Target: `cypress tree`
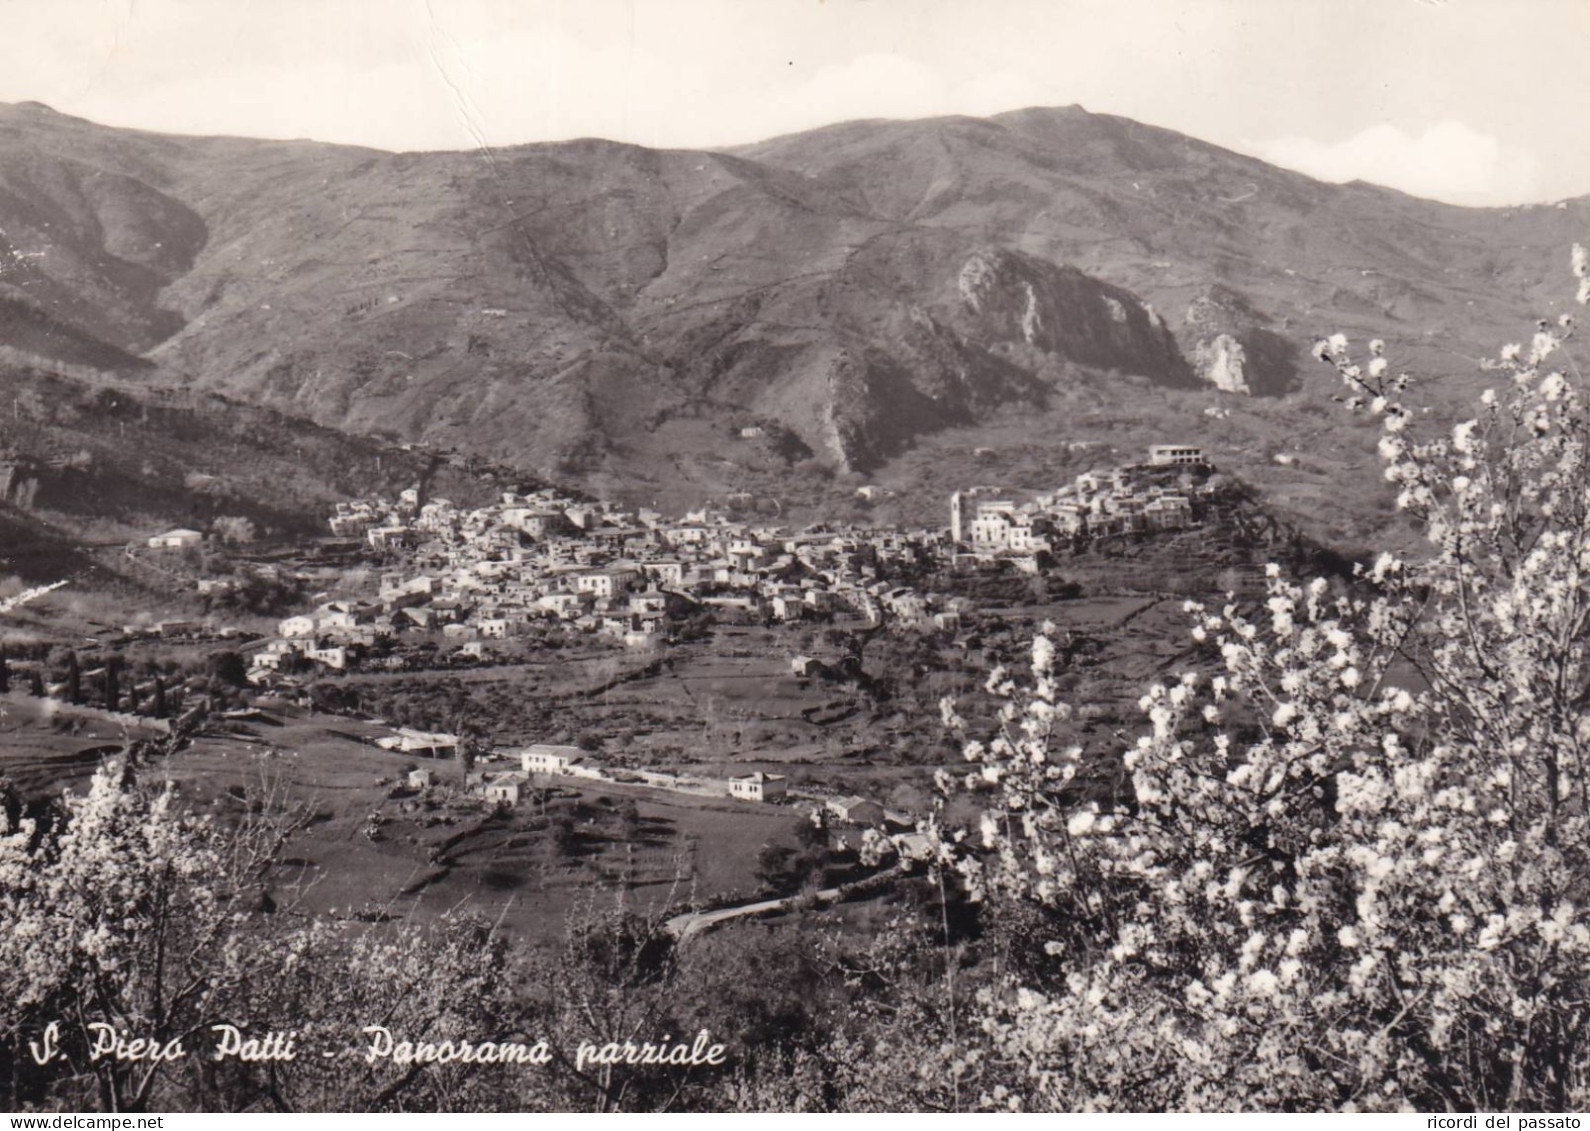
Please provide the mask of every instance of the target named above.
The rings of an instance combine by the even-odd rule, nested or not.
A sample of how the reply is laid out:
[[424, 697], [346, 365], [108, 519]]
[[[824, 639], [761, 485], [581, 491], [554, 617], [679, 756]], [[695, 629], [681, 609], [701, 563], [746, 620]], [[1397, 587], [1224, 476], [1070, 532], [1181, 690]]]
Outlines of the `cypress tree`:
[[166, 696], [165, 687], [162, 677], [155, 676], [152, 699], [152, 715], [157, 718], [163, 718], [166, 714]]
[[81, 679], [81, 667], [74, 649], [68, 652], [66, 663], [66, 699], [73, 704], [78, 704], [82, 702]]
[[119, 709], [120, 692], [119, 685], [119, 676], [120, 658], [114, 655], [109, 657], [106, 664], [104, 682], [105, 705], [107, 710], [114, 712]]

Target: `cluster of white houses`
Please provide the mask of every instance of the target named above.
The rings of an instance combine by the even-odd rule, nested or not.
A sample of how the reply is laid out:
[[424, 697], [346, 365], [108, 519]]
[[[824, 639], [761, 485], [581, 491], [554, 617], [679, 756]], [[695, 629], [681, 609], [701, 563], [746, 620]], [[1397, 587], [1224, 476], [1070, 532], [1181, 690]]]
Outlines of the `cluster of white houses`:
[[1060, 489], [1020, 504], [996, 489], [977, 488], [953, 494], [950, 501], [951, 539], [977, 556], [1007, 556], [1031, 562], [1034, 556], [1083, 539], [1180, 529], [1195, 523], [1195, 503], [1207, 464], [1200, 448], [1178, 445], [1152, 445], [1148, 462], [1085, 473]]
[[613, 771], [603, 766], [579, 747], [537, 744], [518, 749], [520, 770], [492, 775], [482, 783], [485, 797], [506, 804], [518, 804], [520, 790], [532, 779], [566, 777], [598, 781], [621, 782], [704, 796], [728, 797], [757, 802], [769, 802], [783, 799], [788, 792], [785, 776], [757, 772], [730, 778], [713, 778], [645, 770]]
[[941, 533], [811, 527], [798, 531], [737, 521], [717, 512], [698, 511], [673, 520], [651, 510], [631, 512], [609, 504], [585, 503], [545, 490], [528, 495], [507, 492], [491, 505], [466, 511], [441, 498], [423, 502], [411, 489], [392, 505], [376, 499], [340, 504], [329, 523], [337, 536], [363, 535], [373, 547], [398, 551], [402, 566], [382, 575], [379, 591], [366, 599], [333, 601], [279, 622], [280, 637], [254, 655], [258, 683], [290, 657], [340, 669], [351, 665], [361, 646], [404, 633], [436, 633], [477, 657], [491, 651], [492, 642], [527, 632], [539, 620], [641, 646], [667, 640], [672, 624], [702, 609], [783, 623], [851, 614], [875, 624], [887, 614], [902, 624], [941, 628], [952, 613], [945, 602], [883, 578], [947, 549]]
[[889, 579], [958, 554], [1037, 571], [1038, 556], [1082, 539], [1177, 529], [1192, 524], [1207, 465], [1199, 448], [1162, 444], [1149, 449], [1149, 461], [1083, 475], [1056, 491], [1020, 505], [1000, 492], [979, 488], [952, 495], [949, 531], [904, 531], [816, 525], [799, 531], [747, 522], [705, 509], [672, 519], [652, 510], [575, 500], [548, 488], [528, 494], [504, 493], [491, 505], [467, 510], [409, 489], [394, 502], [372, 499], [339, 504], [329, 524], [337, 537], [360, 537], [400, 562], [381, 576], [378, 590], [357, 599], [330, 601], [279, 622], [279, 637], [253, 651], [252, 681], [269, 684], [283, 670], [305, 662], [339, 670], [353, 666], [376, 641], [418, 633], [451, 642], [459, 654], [486, 657], [497, 642], [526, 633], [539, 621], [641, 647], [666, 641], [680, 620], [702, 610], [774, 622], [849, 616], [925, 629], [957, 630], [961, 604]]

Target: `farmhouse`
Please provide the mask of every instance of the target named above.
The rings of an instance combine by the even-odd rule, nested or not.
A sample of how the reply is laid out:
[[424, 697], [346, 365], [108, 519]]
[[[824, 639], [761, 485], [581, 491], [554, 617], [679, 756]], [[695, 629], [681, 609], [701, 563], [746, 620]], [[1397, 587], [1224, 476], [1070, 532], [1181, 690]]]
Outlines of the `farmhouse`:
[[519, 777], [512, 775], [505, 775], [484, 783], [483, 791], [485, 799], [489, 802], [506, 806], [517, 806], [520, 800], [523, 783]]
[[729, 787], [731, 796], [745, 800], [760, 802], [769, 801], [786, 796], [787, 782], [783, 775], [772, 775], [759, 772], [755, 772], [749, 775], [729, 779]]
[[826, 803], [826, 808], [830, 814], [839, 819], [853, 824], [864, 825], [877, 824], [883, 820], [883, 807], [876, 802], [859, 797], [849, 796], [829, 799]]
[[521, 750], [521, 765], [524, 772], [554, 775], [561, 775], [569, 772], [569, 768], [580, 761], [585, 753], [579, 748], [574, 746], [535, 744]]
[[423, 754], [433, 757], [451, 757], [456, 753], [459, 741], [457, 736], [439, 732], [425, 732], [406, 727], [399, 727], [395, 735], [378, 739], [376, 744], [384, 749]]
[[203, 540], [203, 533], [185, 528], [178, 528], [150, 537], [147, 542], [150, 549], [180, 549], [201, 544]]

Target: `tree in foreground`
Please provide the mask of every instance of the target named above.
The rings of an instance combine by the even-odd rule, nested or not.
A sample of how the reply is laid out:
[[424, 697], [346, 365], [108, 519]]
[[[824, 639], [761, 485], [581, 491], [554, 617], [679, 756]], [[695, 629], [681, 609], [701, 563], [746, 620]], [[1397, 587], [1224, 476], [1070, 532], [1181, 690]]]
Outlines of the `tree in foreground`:
[[[228, 857], [209, 825], [178, 815], [171, 792], [145, 790], [122, 765], [99, 770], [85, 796], [68, 798], [62, 812], [22, 817], [0, 830], [0, 1008], [12, 1045], [6, 1058], [16, 1074], [6, 1082], [23, 1101], [39, 1099], [63, 1070], [82, 1089], [85, 1104], [112, 1110], [136, 1110], [149, 1104], [162, 1075], [161, 1066], [120, 1064], [106, 1057], [91, 1063], [84, 1053], [93, 1043], [89, 1022], [100, 1021], [170, 1041], [192, 1036], [239, 975], [241, 953], [228, 945], [244, 878], [233, 865], [250, 866], [244, 855]], [[57, 1060], [54, 1070], [27, 1071], [22, 1034], [36, 1040], [51, 1020], [68, 1027], [58, 1040], [75, 1055]]]
[[[1477, 415], [1439, 436], [1419, 438], [1379, 342], [1356, 364], [1340, 335], [1315, 348], [1353, 390], [1354, 406], [1382, 417], [1384, 473], [1429, 543], [1417, 559], [1384, 554], [1346, 585], [1294, 583], [1269, 566], [1268, 599], [1259, 614], [1188, 605], [1218, 675], [1187, 674], [1143, 697], [1148, 730], [1123, 756], [1131, 787], [1123, 798], [1084, 801], [1075, 781], [1084, 752], [1058, 740], [1069, 710], [1056, 693], [1054, 643], [1046, 633], [1033, 640], [1030, 678], [996, 672], [989, 685], [1005, 702], [997, 735], [964, 743], [971, 773], [946, 787], [981, 800], [981, 829], [940, 836], [940, 858], [991, 904], [1037, 910], [1037, 959], [1028, 975], [982, 999], [985, 1042], [965, 1057], [1000, 1069], [986, 1101], [1056, 1108], [1573, 1110], [1590, 1104], [1590, 827], [1590, 663], [1590, 417], [1564, 346], [1573, 324], [1567, 316], [1490, 362], [1500, 387], [1483, 394]], [[1573, 250], [1581, 305], [1590, 297], [1586, 251]], [[964, 730], [951, 702], [946, 720]]]
[[[490, 1082], [461, 1066], [420, 1064], [348, 1053], [327, 1059], [318, 1050], [363, 1045], [368, 1024], [445, 1041], [509, 1032], [504, 1016], [503, 942], [489, 926], [452, 914], [423, 929], [305, 915], [280, 881], [280, 849], [297, 826], [284, 808], [271, 802], [231, 823], [187, 812], [169, 785], [148, 785], [123, 761], [101, 768], [82, 795], [68, 795], [59, 810], [0, 809], [0, 1090], [12, 1111], [32, 1107], [109, 1110], [385, 1110], [395, 1108], [468, 1110], [491, 1105]], [[293, 1031], [314, 1052], [290, 1062], [211, 1061], [227, 1024], [240, 1026], [240, 1040]], [[188, 1054], [165, 1060], [91, 1056], [97, 1038], [110, 1032]]]

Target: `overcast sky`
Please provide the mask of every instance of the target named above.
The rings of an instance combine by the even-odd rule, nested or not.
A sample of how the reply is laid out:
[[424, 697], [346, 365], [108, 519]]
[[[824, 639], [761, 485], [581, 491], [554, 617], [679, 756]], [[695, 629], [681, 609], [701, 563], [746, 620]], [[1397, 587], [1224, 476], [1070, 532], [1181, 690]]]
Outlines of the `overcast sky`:
[[1360, 178], [1459, 203], [1519, 203], [1590, 193], [1590, 0], [428, 0], [0, 0], [0, 101], [35, 100], [101, 122], [176, 132], [312, 138], [396, 149], [452, 149], [588, 136], [678, 147], [731, 145], [849, 118], [991, 113], [1025, 106], [1075, 104], [1168, 127], [1331, 180]]

